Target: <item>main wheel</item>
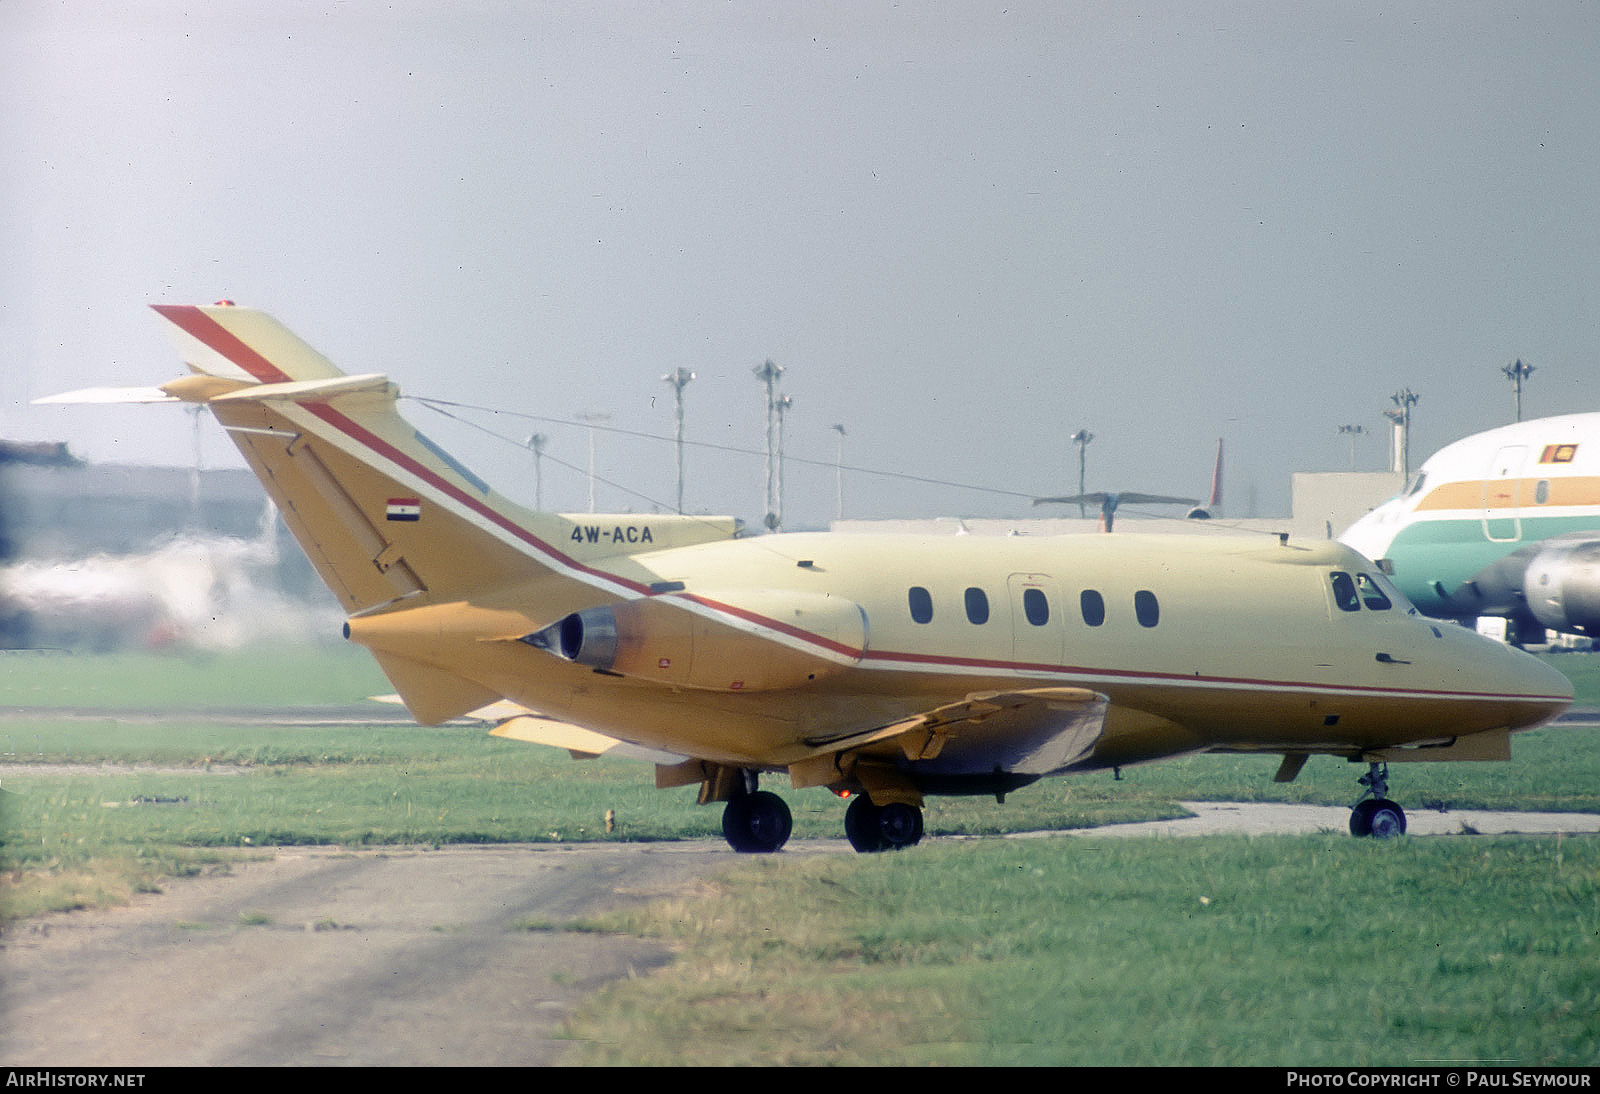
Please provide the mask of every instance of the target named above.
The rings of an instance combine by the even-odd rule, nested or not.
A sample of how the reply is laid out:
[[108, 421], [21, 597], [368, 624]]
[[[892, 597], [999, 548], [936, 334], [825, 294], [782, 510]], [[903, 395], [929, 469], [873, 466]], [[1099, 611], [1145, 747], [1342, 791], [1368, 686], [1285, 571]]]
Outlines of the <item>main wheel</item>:
[[861, 795], [851, 801], [845, 816], [845, 830], [847, 838], [856, 852], [869, 853], [883, 850], [885, 845], [880, 825], [881, 809], [873, 805], [867, 796]]
[[896, 849], [912, 846], [919, 842], [923, 834], [923, 821], [921, 809], [907, 803], [893, 802], [882, 807], [879, 823], [879, 828], [886, 847]]
[[728, 801], [723, 813], [723, 829], [725, 837], [732, 848], [742, 853], [769, 853], [778, 851], [786, 842], [792, 832], [792, 815], [781, 797], [768, 791], [759, 791], [752, 794], [741, 794]]

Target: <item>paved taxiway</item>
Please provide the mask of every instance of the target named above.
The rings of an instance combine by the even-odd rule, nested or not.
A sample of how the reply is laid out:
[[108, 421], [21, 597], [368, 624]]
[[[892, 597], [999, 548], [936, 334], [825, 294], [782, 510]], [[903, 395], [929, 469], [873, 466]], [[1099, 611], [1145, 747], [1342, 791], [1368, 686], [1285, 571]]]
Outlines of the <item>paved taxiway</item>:
[[[615, 978], [649, 973], [670, 963], [670, 947], [650, 941], [548, 929], [609, 906], [693, 892], [722, 870], [747, 861], [716, 840], [660, 844], [487, 846], [377, 850], [278, 848], [222, 873], [173, 883], [120, 909], [40, 917], [3, 935], [4, 1010], [0, 1017], [0, 1064], [102, 1066], [554, 1064], [572, 1047], [560, 1038], [563, 1019], [586, 995]], [[1349, 811], [1339, 807], [1186, 803], [1197, 816], [1179, 821], [1119, 826], [1078, 833], [1083, 839], [1221, 832], [1344, 831]], [[1413, 833], [1600, 831], [1600, 815], [1420, 811], [1410, 816]], [[782, 858], [853, 852], [841, 841], [793, 841]]]

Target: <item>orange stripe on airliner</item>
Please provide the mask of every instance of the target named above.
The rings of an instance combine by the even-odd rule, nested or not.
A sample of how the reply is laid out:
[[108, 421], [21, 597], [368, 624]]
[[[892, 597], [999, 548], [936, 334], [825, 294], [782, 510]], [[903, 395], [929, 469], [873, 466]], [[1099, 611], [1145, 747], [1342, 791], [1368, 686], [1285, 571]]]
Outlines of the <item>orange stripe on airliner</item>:
[[[1600, 505], [1600, 476], [1567, 476], [1563, 477], [1462, 481], [1442, 484], [1425, 494], [1415, 511], [1469, 510], [1479, 511], [1485, 508], [1508, 508], [1513, 506], [1534, 509], [1562, 506]], [[1547, 499], [1543, 502], [1536, 501], [1539, 482], [1547, 482]]]

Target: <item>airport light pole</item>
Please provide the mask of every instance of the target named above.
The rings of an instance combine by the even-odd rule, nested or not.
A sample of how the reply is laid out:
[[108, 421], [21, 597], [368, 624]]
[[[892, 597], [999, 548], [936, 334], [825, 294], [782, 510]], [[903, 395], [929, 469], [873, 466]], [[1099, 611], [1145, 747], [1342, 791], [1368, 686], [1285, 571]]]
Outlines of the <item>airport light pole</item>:
[[594, 423], [609, 420], [610, 414], [600, 412], [587, 412], [576, 415], [577, 420], [586, 423], [588, 430], [588, 511], [593, 514], [596, 510], [595, 485], [596, 481]]
[[695, 378], [695, 372], [681, 367], [662, 377], [663, 381], [673, 387], [675, 395], [675, 430], [677, 485], [677, 498], [676, 513], [683, 514], [684, 472], [684, 387]]
[[786, 414], [793, 404], [792, 398], [788, 394], [780, 395], [776, 403], [777, 421], [777, 452], [776, 502], [774, 531], [782, 528], [784, 451], [784, 423]]
[[1340, 435], [1350, 437], [1350, 465], [1353, 472], [1356, 468], [1356, 437], [1363, 435], [1367, 432], [1362, 425], [1341, 425], [1338, 430]]
[[1390, 397], [1398, 409], [1384, 413], [1398, 428], [1396, 451], [1398, 467], [1403, 479], [1409, 479], [1409, 440], [1412, 421], [1412, 410], [1421, 398], [1409, 389], [1405, 388]]
[[[1094, 433], [1081, 429], [1071, 435], [1070, 440], [1078, 445], [1079, 451], [1080, 479], [1078, 492], [1081, 497], [1086, 491], [1085, 479], [1086, 475], [1086, 450], [1088, 445], [1094, 438]], [[1086, 518], [1086, 509], [1084, 503], [1080, 502], [1080, 518]]]
[[535, 476], [535, 510], [542, 510], [542, 451], [548, 439], [546, 435], [535, 433], [527, 437], [525, 445], [533, 452]]
[[775, 530], [778, 524], [776, 437], [778, 429], [777, 391], [775, 386], [785, 370], [769, 359], [762, 364], [753, 368], [753, 374], [766, 386], [767, 410], [766, 443], [766, 474], [765, 523], [769, 529]]
[[844, 495], [843, 488], [842, 465], [844, 438], [846, 434], [845, 425], [835, 423], [832, 427], [838, 434], [838, 439], [836, 453], [836, 520], [842, 520]]
[[1520, 422], [1522, 418], [1522, 405], [1523, 383], [1531, 374], [1534, 370], [1534, 366], [1525, 363], [1518, 358], [1514, 363], [1502, 367], [1503, 374], [1513, 382], [1515, 394], [1515, 421]]

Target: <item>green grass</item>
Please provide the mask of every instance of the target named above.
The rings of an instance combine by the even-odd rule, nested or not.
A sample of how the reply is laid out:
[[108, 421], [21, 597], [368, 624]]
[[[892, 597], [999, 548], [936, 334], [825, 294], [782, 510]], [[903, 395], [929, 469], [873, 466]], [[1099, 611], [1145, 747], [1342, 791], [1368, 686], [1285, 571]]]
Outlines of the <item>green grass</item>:
[[0, 707], [99, 709], [121, 713], [160, 710], [203, 710], [257, 706], [275, 708], [350, 704], [393, 691], [371, 658], [363, 649], [341, 643], [258, 647], [230, 653], [127, 651], [98, 654], [77, 654], [66, 651], [0, 651]]
[[[570, 1031], [586, 1063], [1263, 1064], [1592, 1063], [1600, 1049], [1600, 838], [1427, 839], [1374, 844], [1342, 835], [1132, 841], [1052, 838], [937, 842], [904, 854], [744, 857], [705, 894], [567, 928], [630, 931], [670, 939], [682, 955], [664, 974], [615, 984], [574, 1020]], [[360, 650], [255, 651], [194, 662], [145, 655], [0, 657], [0, 751], [0, 916], [106, 905], [276, 845], [720, 838], [720, 810], [695, 806], [693, 788], [658, 792], [647, 765], [591, 760], [489, 736], [477, 726], [231, 724], [204, 712], [234, 705], [347, 707], [388, 689]], [[1197, 756], [1130, 770], [1046, 781], [1008, 799], [931, 799], [926, 824], [931, 836], [1082, 827], [1177, 814], [1184, 799], [1351, 803], [1362, 766], [1315, 757], [1293, 785], [1274, 784], [1275, 757]], [[1600, 731], [1554, 727], [1516, 737], [1511, 764], [1394, 765], [1392, 792], [1409, 806], [1600, 811]], [[840, 836], [844, 803], [770, 779], [794, 809], [796, 838]], [[1600, 659], [1569, 654], [1552, 660], [1579, 681], [1580, 697], [1600, 688]]]
[[1314, 1066], [1462, 1064], [1593, 1064], [1600, 1044], [1600, 841], [1591, 838], [1358, 841], [1339, 835], [1129, 841], [1061, 838], [941, 844], [898, 855], [762, 860], [727, 876], [705, 897], [628, 913], [593, 925], [669, 938], [682, 949], [670, 973], [609, 987], [571, 1023], [581, 1063], [640, 1065], [723, 1064]]
[[[618, 761], [572, 760], [565, 753], [490, 737], [478, 726], [229, 724], [204, 713], [227, 704], [309, 703], [346, 708], [386, 689], [363, 651], [336, 647], [249, 651], [197, 661], [147, 654], [99, 656], [15, 655], [0, 658], [0, 686], [12, 712], [0, 719], [0, 759], [53, 765], [25, 774], [0, 766], [0, 862], [9, 881], [0, 897], [0, 917], [113, 902], [170, 877], [217, 865], [239, 850], [291, 844], [367, 845], [719, 838], [720, 811], [695, 805], [693, 788], [658, 792], [649, 766]], [[1315, 757], [1293, 785], [1274, 784], [1275, 757], [1196, 756], [1127, 770], [1050, 780], [1014, 793], [1003, 806], [985, 798], [930, 799], [926, 827], [933, 836], [1062, 829], [1181, 816], [1183, 799], [1262, 800], [1349, 804], [1361, 766]], [[1518, 736], [1511, 764], [1396, 765], [1391, 774], [1395, 795], [1412, 807], [1600, 811], [1600, 731], [1552, 728]], [[793, 792], [774, 779], [795, 813], [795, 838], [838, 837], [844, 804], [820, 791]], [[1564, 668], [1591, 670], [1595, 659], [1570, 655], [1555, 659]], [[67, 765], [113, 765], [107, 774]], [[168, 715], [175, 704], [195, 713]]]

